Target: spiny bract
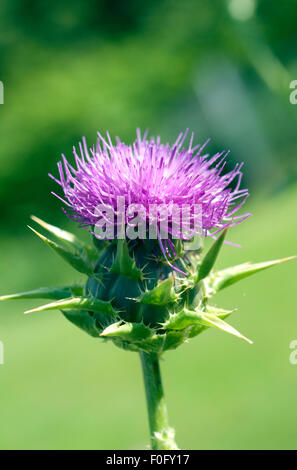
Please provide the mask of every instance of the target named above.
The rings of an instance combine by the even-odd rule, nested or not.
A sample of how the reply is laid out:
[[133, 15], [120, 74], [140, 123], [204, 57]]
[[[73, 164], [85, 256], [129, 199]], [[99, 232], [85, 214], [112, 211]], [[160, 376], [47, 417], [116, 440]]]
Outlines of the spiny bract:
[[[56, 241], [50, 239], [32, 229], [39, 237], [75, 269], [88, 277], [84, 285], [76, 285], [59, 288], [43, 288], [24, 293], [0, 297], [0, 301], [17, 298], [46, 298], [53, 302], [27, 312], [60, 309], [66, 318], [93, 337], [104, 338], [127, 350], [160, 353], [176, 347], [210, 327], [214, 327], [243, 339], [248, 340], [224, 320], [233, 312], [212, 306], [209, 302], [212, 296], [222, 289], [252, 274], [284, 261], [280, 260], [255, 264], [247, 263], [213, 273], [213, 266], [224, 241], [228, 228], [249, 215], [233, 217], [248, 195], [248, 191], [239, 189], [241, 178], [241, 165], [223, 176], [222, 171], [226, 155], [218, 154], [211, 158], [201, 155], [204, 147], [192, 147], [192, 137], [188, 149], [181, 148], [185, 137], [181, 134], [173, 146], [161, 145], [160, 140], [141, 138], [140, 132], [134, 146], [127, 146], [119, 141], [114, 147], [108, 135], [108, 143], [102, 137], [91, 151], [92, 158], [85, 145], [81, 147], [81, 159], [74, 150], [77, 169], [69, 165], [65, 158], [58, 164], [60, 180], [56, 180], [63, 188], [66, 203], [71, 209], [71, 217], [77, 220], [84, 226], [91, 226], [91, 233], [96, 220], [94, 209], [98, 203], [109, 203], [112, 207], [117, 195], [126, 196], [129, 203], [142, 203], [146, 208], [153, 202], [178, 205], [199, 203], [202, 207], [202, 232], [198, 236], [220, 233], [206, 255], [202, 254], [202, 244], [195, 250], [186, 249], [183, 237], [173, 242], [171, 231], [167, 240], [115, 238], [111, 240], [99, 240], [94, 237], [94, 243], [89, 245], [79, 239], [74, 235], [34, 217], [32, 219], [55, 237]], [[237, 177], [237, 181], [231, 190], [230, 183]]]
[[176, 262], [187, 271], [187, 276], [180, 276], [170, 268], [164, 258], [151, 258], [151, 252], [143, 245], [129, 243], [125, 240], [116, 240], [103, 247], [103, 243], [96, 240], [94, 245], [88, 245], [78, 239], [75, 235], [48, 224], [33, 216], [34, 221], [53, 234], [58, 241], [53, 241], [33, 230], [39, 237], [78, 271], [88, 276], [87, 285], [77, 285], [54, 288], [42, 288], [23, 293], [0, 297], [0, 300], [41, 298], [50, 299], [50, 303], [26, 312], [27, 313], [48, 310], [60, 310], [68, 320], [92, 336], [111, 340], [118, 346], [131, 351], [162, 352], [176, 347], [210, 327], [214, 327], [251, 342], [224, 320], [233, 312], [212, 306], [209, 302], [210, 298], [219, 291], [248, 276], [282, 262], [287, 259], [255, 264], [247, 263], [216, 272], [211, 271], [225, 237], [227, 229], [219, 236], [204, 257], [201, 253], [184, 253], [181, 244]]

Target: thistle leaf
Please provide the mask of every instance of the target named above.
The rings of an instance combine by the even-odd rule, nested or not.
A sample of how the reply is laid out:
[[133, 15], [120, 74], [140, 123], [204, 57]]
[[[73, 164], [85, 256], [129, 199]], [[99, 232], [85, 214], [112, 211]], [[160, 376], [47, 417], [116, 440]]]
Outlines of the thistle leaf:
[[184, 307], [180, 312], [170, 315], [169, 319], [164, 323], [162, 323], [162, 328], [169, 330], [181, 330], [188, 327], [198, 323], [200, 324], [200, 321], [202, 317], [202, 311], [196, 310], [190, 310]]
[[206, 307], [206, 313], [214, 314], [218, 317], [222, 319], [224, 319], [228, 317], [237, 310], [235, 309], [231, 310], [227, 310], [220, 308], [215, 307], [208, 305]]
[[214, 327], [233, 335], [248, 342], [248, 343], [253, 344], [253, 342], [244, 336], [240, 333], [234, 328], [230, 325], [220, 318], [213, 314], [203, 313], [202, 318], [201, 324], [208, 327]]
[[77, 285], [72, 286], [58, 287], [46, 287], [33, 290], [25, 292], [8, 295], [0, 296], [0, 300], [29, 299], [50, 299], [57, 300], [62, 299], [66, 297], [70, 297], [73, 295], [83, 295], [83, 286]]
[[178, 300], [179, 296], [176, 293], [174, 289], [174, 276], [170, 276], [169, 278], [165, 280], [160, 282], [156, 287], [151, 290], [144, 292], [141, 296], [137, 298], [137, 301], [141, 302], [141, 303], [153, 305], [162, 306], [172, 303]]
[[93, 337], [98, 338], [101, 330], [97, 327], [96, 319], [87, 312], [78, 310], [60, 310], [67, 320], [68, 320], [76, 326], [84, 331]]
[[135, 342], [144, 340], [151, 336], [152, 336], [153, 332], [150, 328], [146, 326], [142, 323], [133, 323], [125, 322], [119, 321], [121, 322], [114, 323], [110, 325], [101, 332], [100, 336], [107, 337], [117, 337], [122, 339], [122, 340]]
[[248, 263], [228, 268], [210, 275], [206, 280], [206, 287], [209, 295], [213, 295], [219, 291], [247, 277], [276, 265], [295, 258], [295, 256], [287, 258], [254, 264]]
[[[221, 318], [212, 313], [203, 312], [198, 310], [191, 310], [184, 308], [178, 313], [171, 316], [162, 326], [165, 330], [180, 330], [186, 328], [190, 326], [200, 325], [206, 327], [214, 327], [245, 340], [250, 343], [253, 343], [241, 334], [237, 330], [227, 323]], [[232, 312], [228, 312], [229, 315]]]
[[52, 234], [57, 238], [62, 241], [67, 243], [70, 247], [75, 249], [80, 252], [84, 250], [91, 258], [96, 260], [98, 257], [98, 253], [95, 247], [86, 243], [82, 241], [72, 233], [61, 229], [53, 225], [49, 224], [37, 217], [32, 215], [31, 219]]
[[161, 353], [164, 349], [165, 344], [167, 335], [165, 334], [153, 334], [153, 335], [147, 338], [143, 341], [138, 344], [139, 349], [143, 351], [145, 351], [149, 353], [153, 352], [157, 353]]
[[60, 310], [64, 309], [79, 310], [84, 310], [98, 313], [106, 315], [117, 315], [117, 311], [113, 309], [110, 301], [104, 301], [94, 298], [81, 296], [83, 297], [74, 297], [66, 299], [62, 299], [55, 302], [51, 303], [29, 310], [25, 312], [26, 314], [34, 312], [49, 310]]
[[165, 351], [166, 350], [175, 349], [182, 344], [188, 341], [188, 331], [186, 330], [169, 330], [171, 331], [167, 331], [165, 337], [165, 341], [162, 349]]
[[197, 282], [198, 282], [203, 279], [209, 274], [212, 269], [214, 265], [220, 250], [222, 246], [226, 236], [228, 230], [228, 226], [221, 234], [213, 244], [205, 256], [200, 266], [198, 274]]
[[49, 246], [55, 251], [75, 269], [81, 273], [88, 275], [90, 277], [95, 277], [95, 275], [90, 264], [86, 262], [80, 254], [76, 254], [64, 247], [49, 239], [38, 232], [34, 229], [32, 227], [28, 226], [31, 230]]
[[136, 264], [132, 257], [130, 256], [127, 241], [124, 239], [119, 239], [117, 242], [117, 250], [115, 258], [111, 268], [111, 272], [116, 274], [120, 274], [126, 277], [134, 279], [143, 279], [142, 271], [136, 267]]

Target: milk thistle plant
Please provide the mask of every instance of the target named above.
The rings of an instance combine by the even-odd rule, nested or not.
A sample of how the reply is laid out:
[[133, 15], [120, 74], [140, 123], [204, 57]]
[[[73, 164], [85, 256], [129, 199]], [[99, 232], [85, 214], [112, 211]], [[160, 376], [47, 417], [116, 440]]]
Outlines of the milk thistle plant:
[[[136, 141], [129, 147], [118, 139], [114, 145], [108, 133], [106, 139], [99, 135], [96, 145], [89, 149], [84, 138], [78, 152], [74, 147], [74, 166], [63, 156], [58, 165], [58, 177], [50, 176], [62, 188], [62, 196], [56, 195], [63, 203], [65, 214], [89, 231], [92, 242], [87, 244], [72, 234], [32, 216], [33, 221], [53, 236], [53, 240], [30, 227], [32, 231], [74, 268], [88, 278], [83, 284], [60, 287], [44, 287], [28, 292], [1, 297], [1, 300], [37, 298], [50, 299], [49, 303], [24, 313], [58, 309], [69, 321], [90, 335], [101, 340], [110, 341], [120, 348], [140, 354], [147, 402], [152, 450], [176, 449], [174, 430], [169, 426], [158, 361], [165, 351], [174, 349], [210, 328], [215, 328], [252, 343], [224, 320], [233, 312], [212, 304], [212, 298], [216, 293], [249, 276], [280, 263], [286, 259], [253, 264], [247, 263], [214, 272], [214, 264], [225, 240], [228, 229], [248, 218], [248, 213], [237, 215], [248, 196], [248, 190], [240, 188], [242, 176], [241, 165], [236, 165], [230, 172], [224, 172], [227, 153], [221, 152], [211, 157], [204, 153], [205, 145], [193, 145], [193, 134], [185, 147], [186, 134], [180, 134], [173, 146], [162, 144], [159, 137], [149, 139], [138, 131]], [[214, 240], [208, 252], [203, 252], [202, 240], [211, 236]]]

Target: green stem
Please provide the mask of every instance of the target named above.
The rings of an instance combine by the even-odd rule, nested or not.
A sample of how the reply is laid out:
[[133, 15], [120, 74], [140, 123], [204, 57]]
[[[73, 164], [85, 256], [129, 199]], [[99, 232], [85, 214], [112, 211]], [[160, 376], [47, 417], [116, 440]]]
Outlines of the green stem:
[[152, 450], [167, 450], [178, 449], [178, 448], [174, 440], [174, 430], [169, 427], [167, 409], [164, 396], [160, 372], [159, 362], [159, 358], [158, 354], [140, 352], [147, 403], [148, 412], [151, 437], [151, 442]]

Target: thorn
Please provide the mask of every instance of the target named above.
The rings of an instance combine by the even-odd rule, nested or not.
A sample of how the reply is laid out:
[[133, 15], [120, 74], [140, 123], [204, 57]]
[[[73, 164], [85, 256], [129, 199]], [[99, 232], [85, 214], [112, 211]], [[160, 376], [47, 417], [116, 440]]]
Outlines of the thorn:
[[34, 309], [28, 310], [24, 312], [25, 315], [31, 313], [38, 311], [38, 308]]
[[297, 257], [297, 255], [292, 255], [294, 256], [287, 257], [280, 260], [279, 259], [279, 263], [285, 262], [291, 260], [296, 259]]

